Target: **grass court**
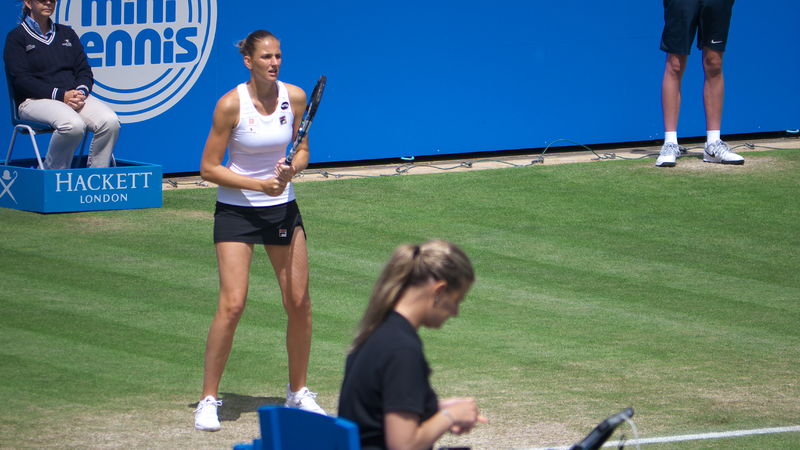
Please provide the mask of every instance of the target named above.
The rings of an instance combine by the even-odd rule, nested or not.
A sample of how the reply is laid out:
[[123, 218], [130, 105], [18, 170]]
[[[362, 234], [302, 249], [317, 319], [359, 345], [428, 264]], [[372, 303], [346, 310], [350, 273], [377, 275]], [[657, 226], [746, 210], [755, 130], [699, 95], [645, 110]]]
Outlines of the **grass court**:
[[[517, 448], [567, 445], [586, 434], [600, 419], [631, 405], [641, 437], [800, 425], [800, 149], [745, 153], [745, 166], [704, 165], [698, 158], [683, 158], [675, 169], [655, 169], [650, 159], [359, 179], [295, 185], [308, 236], [315, 327], [308, 383], [323, 407], [335, 414], [345, 355], [377, 275], [395, 245], [441, 237], [459, 244], [473, 260], [478, 280], [457, 316], [440, 329], [421, 331], [439, 396], [474, 396], [491, 422], [467, 436], [444, 438], [438, 445], [470, 445], [474, 448]], [[0, 209], [0, 447], [227, 448], [258, 436], [256, 408], [263, 403], [282, 403], [287, 375], [284, 339], [285, 319], [274, 274], [262, 249], [253, 261], [249, 300], [222, 383], [221, 432], [194, 432], [192, 410], [200, 395], [205, 336], [216, 306], [218, 278], [211, 234], [215, 189], [165, 190], [163, 208], [47, 215]], [[711, 441], [648, 445], [647, 449], [740, 448], [800, 448], [800, 432]]]

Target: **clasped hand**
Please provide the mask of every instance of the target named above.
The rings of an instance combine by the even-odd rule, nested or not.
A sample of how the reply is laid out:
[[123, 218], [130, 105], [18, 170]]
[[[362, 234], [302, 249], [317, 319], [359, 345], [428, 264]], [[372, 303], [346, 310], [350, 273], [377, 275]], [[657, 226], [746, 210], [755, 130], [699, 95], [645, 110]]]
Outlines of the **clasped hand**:
[[65, 92], [64, 99], [64, 103], [71, 107], [74, 111], [79, 111], [83, 108], [86, 99], [86, 95], [82, 91], [78, 90], [70, 90]]

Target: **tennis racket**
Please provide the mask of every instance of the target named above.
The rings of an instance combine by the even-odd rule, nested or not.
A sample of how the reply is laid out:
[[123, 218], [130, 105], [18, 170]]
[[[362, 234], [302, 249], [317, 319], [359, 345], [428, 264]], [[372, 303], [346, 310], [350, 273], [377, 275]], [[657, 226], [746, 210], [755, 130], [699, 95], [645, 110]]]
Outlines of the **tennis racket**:
[[291, 148], [287, 156], [285, 161], [287, 165], [290, 165], [298, 147], [307, 134], [322, 98], [323, 93], [326, 85], [326, 75], [321, 75], [312, 92], [309, 103], [305, 109], [299, 129], [295, 138], [292, 143]]
[[600, 449], [603, 445], [611, 436], [616, 428], [623, 422], [633, 416], [634, 411], [631, 407], [626, 409], [605, 419], [600, 423], [580, 442], [570, 447], [570, 450], [595, 450]]

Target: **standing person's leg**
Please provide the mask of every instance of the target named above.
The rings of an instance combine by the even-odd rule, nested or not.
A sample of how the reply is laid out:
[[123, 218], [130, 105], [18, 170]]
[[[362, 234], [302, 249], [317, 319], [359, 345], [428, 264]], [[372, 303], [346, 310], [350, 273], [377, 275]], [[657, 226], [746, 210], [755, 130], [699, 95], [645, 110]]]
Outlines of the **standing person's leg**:
[[724, 94], [724, 80], [722, 66], [723, 52], [710, 49], [706, 47], [703, 50], [704, 86], [704, 102], [707, 130], [721, 130], [721, 124]]
[[90, 95], [86, 100], [84, 106], [79, 113], [84, 120], [88, 129], [94, 133], [90, 148], [87, 167], [91, 167], [100, 168], [109, 166], [114, 147], [119, 137], [120, 123], [118, 117], [114, 111], [101, 101]]
[[286, 344], [288, 356], [289, 376], [289, 385], [287, 391], [287, 405], [323, 414], [326, 414], [314, 401], [316, 395], [307, 389], [307, 376], [312, 334], [312, 309], [309, 291], [309, 276], [307, 246], [305, 232], [301, 226], [295, 228], [290, 245], [286, 246], [274, 245], [265, 245], [281, 289], [283, 305], [287, 314], [287, 322]]
[[676, 165], [677, 158], [681, 156], [681, 150], [677, 138], [677, 130], [681, 101], [681, 84], [687, 61], [687, 55], [668, 53], [666, 59], [665, 68], [662, 83], [662, 107], [665, 135], [664, 141], [655, 165], [659, 167], [672, 167]]
[[231, 350], [235, 331], [245, 307], [249, 281], [249, 274], [254, 245], [240, 242], [218, 242], [216, 246], [220, 283], [219, 301], [217, 310], [209, 330], [205, 354], [203, 397], [210, 395], [218, 398], [218, 388], [224, 368]]
[[219, 269], [220, 287], [218, 308], [210, 326], [207, 339], [204, 362], [203, 398], [198, 405], [195, 417], [195, 428], [204, 431], [216, 431], [220, 429], [216, 407], [221, 406], [218, 393], [220, 381], [228, 358], [230, 354], [236, 328], [244, 310], [248, 291], [249, 273], [254, 245], [240, 242], [217, 242], [216, 249]]
[[46, 99], [28, 99], [19, 105], [19, 115], [21, 119], [45, 123], [49, 124], [55, 131], [52, 135], [44, 162], [44, 169], [66, 169], [70, 168], [75, 151], [82, 141], [85, 131], [86, 125], [78, 113], [65, 103], [56, 100]]
[[667, 53], [665, 67], [662, 82], [662, 109], [665, 132], [676, 132], [679, 118], [681, 99], [681, 85], [687, 62], [687, 55]]
[[665, 136], [664, 143], [656, 163], [657, 167], [675, 167], [677, 158], [681, 156], [681, 150], [678, 144], [677, 131], [681, 102], [681, 85], [691, 47], [697, 30], [700, 5], [699, 0], [664, 0], [664, 26], [660, 48], [667, 53], [661, 89], [662, 97], [662, 108]]
[[290, 388], [296, 390], [306, 386], [308, 362], [310, 352], [312, 329], [312, 316], [310, 295], [308, 290], [309, 282], [307, 249], [305, 235], [301, 227], [296, 227], [290, 246], [265, 245], [281, 289], [283, 306], [286, 311], [288, 319], [286, 341], [288, 355]]
[[706, 120], [707, 140], [704, 153], [704, 161], [725, 164], [744, 164], [744, 158], [732, 152], [726, 143], [721, 140], [721, 126], [725, 86], [723, 72], [723, 55], [726, 48], [734, 0], [708, 0], [704, 2], [699, 25], [698, 45], [703, 51], [703, 65], [705, 78], [704, 85], [704, 103]]

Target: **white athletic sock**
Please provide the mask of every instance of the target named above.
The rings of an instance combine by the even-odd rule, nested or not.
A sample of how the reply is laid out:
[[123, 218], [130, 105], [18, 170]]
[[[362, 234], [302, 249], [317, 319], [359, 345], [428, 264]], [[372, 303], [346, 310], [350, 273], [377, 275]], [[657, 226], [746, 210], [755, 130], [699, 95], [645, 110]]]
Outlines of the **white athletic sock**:
[[713, 143], [719, 140], [720, 140], [720, 130], [708, 130], [707, 133], [707, 143]]
[[665, 144], [670, 143], [678, 144], [677, 135], [677, 131], [666, 131], [665, 134], [664, 142]]

